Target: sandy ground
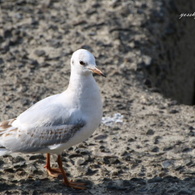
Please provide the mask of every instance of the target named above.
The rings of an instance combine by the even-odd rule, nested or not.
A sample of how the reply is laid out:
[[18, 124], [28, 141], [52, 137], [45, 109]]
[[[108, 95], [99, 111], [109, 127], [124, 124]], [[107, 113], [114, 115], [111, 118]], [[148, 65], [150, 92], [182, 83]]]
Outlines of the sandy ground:
[[[20, 0], [0, 0], [0, 23], [0, 119], [3, 120], [15, 117], [23, 111], [41, 99], [64, 90], [67, 86], [70, 72], [69, 62], [72, 52], [79, 48], [87, 48], [96, 56], [98, 66], [107, 74], [106, 78], [95, 76], [101, 90], [104, 103], [104, 116], [103, 121], [99, 128], [87, 141], [69, 149], [63, 155], [63, 164], [71, 179], [84, 181], [88, 183], [88, 189], [84, 191], [69, 189], [62, 184], [62, 178], [54, 179], [48, 176], [44, 169], [45, 161], [45, 156], [38, 154], [16, 154], [0, 157], [0, 194], [64, 194], [71, 195], [76, 194], [93, 195], [191, 195], [195, 194], [195, 107], [178, 104], [177, 101], [164, 98], [156, 88], [148, 88], [149, 82], [145, 77], [141, 66], [149, 66], [151, 61], [150, 52], [155, 53], [153, 42], [148, 41], [153, 32], [147, 31], [147, 23], [151, 16], [151, 12], [160, 13], [155, 17], [161, 17], [158, 21], [167, 15], [161, 15], [162, 2], [153, 0], [143, 1], [97, 1], [81, 0], [77, 1], [49, 0], [42, 1]], [[53, 165], [56, 166], [54, 155]]]

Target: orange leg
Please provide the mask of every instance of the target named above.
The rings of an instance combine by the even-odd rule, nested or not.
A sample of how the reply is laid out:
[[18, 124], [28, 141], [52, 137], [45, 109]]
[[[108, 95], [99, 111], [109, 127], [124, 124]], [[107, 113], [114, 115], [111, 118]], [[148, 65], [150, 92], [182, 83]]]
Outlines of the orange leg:
[[65, 185], [75, 189], [79, 189], [83, 190], [87, 188], [83, 185], [87, 185], [85, 183], [81, 183], [77, 182], [69, 181], [66, 175], [66, 173], [63, 168], [62, 165], [62, 160], [61, 155], [58, 155], [58, 159], [57, 160], [59, 168], [51, 168], [50, 163], [50, 155], [51, 154], [47, 153], [47, 158], [45, 168], [46, 168], [49, 175], [53, 177], [59, 177], [57, 176], [62, 175], [64, 180], [64, 182], [63, 182]]
[[59, 170], [60, 169], [64, 179], [64, 184], [70, 187], [75, 189], [79, 189], [83, 190], [87, 188], [83, 185], [87, 185], [85, 183], [81, 183], [70, 181], [68, 179], [66, 175], [66, 173], [63, 168], [62, 166], [62, 162], [61, 155], [58, 155], [58, 159], [57, 160], [59, 166]]
[[51, 168], [50, 163], [50, 155], [51, 154], [47, 153], [47, 157], [46, 164], [44, 168], [46, 168], [49, 175], [53, 177], [59, 177], [57, 176], [62, 175], [61, 170], [58, 168]]

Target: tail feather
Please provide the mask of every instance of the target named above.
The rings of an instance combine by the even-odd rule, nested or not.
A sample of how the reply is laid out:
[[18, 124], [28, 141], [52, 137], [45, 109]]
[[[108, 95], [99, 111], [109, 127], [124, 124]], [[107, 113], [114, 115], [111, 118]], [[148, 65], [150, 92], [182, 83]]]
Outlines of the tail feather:
[[10, 151], [4, 147], [3, 140], [1, 136], [3, 136], [3, 134], [9, 131], [12, 127], [13, 120], [14, 122], [15, 120], [16, 119], [11, 119], [6, 121], [0, 122], [0, 156], [6, 155], [11, 153], [11, 151]]

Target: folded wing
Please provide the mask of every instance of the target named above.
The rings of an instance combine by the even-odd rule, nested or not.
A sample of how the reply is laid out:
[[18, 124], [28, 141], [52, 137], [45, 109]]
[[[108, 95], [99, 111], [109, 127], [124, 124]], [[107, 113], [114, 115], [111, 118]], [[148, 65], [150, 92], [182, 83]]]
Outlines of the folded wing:
[[80, 113], [79, 109], [75, 108], [70, 108], [66, 105], [60, 104], [56, 103], [57, 94], [56, 96], [51, 96], [37, 103], [17, 117], [16, 119], [13, 119], [0, 123], [0, 155], [10, 151], [11, 152], [32, 152], [47, 151], [47, 148], [51, 148], [53, 145], [66, 143], [70, 139], [79, 131], [86, 125], [85, 119], [81, 118], [82, 114]]
[[53, 126], [44, 126], [36, 128], [26, 129], [25, 131], [18, 128], [12, 126], [13, 121], [11, 124], [7, 123], [7, 127], [4, 129], [6, 122], [3, 122], [3, 126], [1, 123], [0, 126], [0, 153], [4, 154], [7, 149], [7, 152], [28, 152], [26, 153], [33, 152], [37, 152], [47, 150], [51, 146], [57, 144], [61, 144], [65, 143], [71, 139], [76, 133], [82, 129], [85, 125], [86, 124], [84, 120], [81, 119], [74, 122], [75, 123], [57, 125]]

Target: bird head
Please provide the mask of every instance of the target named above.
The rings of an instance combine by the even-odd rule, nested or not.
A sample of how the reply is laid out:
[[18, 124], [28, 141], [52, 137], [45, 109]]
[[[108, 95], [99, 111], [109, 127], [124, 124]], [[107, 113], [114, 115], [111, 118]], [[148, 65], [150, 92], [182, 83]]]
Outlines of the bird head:
[[96, 65], [95, 59], [93, 55], [88, 51], [84, 49], [80, 49], [76, 51], [75, 51], [72, 56], [71, 61], [71, 68], [79, 74], [88, 75], [92, 73], [95, 73], [102, 76], [106, 76], [102, 73], [102, 71], [97, 68]]

